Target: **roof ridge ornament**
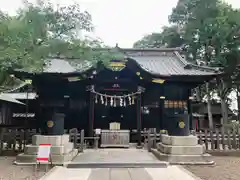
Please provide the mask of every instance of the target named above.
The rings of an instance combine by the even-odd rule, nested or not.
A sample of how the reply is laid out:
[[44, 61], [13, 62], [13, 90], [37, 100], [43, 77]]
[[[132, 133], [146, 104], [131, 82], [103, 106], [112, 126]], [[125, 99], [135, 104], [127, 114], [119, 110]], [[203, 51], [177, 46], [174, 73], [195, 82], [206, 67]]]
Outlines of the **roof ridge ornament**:
[[123, 70], [126, 66], [125, 61], [117, 60], [111, 60], [108, 66], [107, 67], [107, 68], [112, 70], [113, 71], [119, 71]]

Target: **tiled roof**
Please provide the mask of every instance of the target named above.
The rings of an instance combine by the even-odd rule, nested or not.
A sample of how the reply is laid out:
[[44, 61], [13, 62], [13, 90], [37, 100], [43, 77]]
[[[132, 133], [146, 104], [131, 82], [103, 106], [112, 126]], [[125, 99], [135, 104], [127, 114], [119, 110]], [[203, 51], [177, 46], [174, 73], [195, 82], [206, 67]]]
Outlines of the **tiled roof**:
[[[48, 62], [44, 68], [43, 72], [50, 73], [68, 73], [81, 72], [90, 68], [91, 67], [92, 67], [90, 62], [89, 61], [71, 60], [71, 63], [65, 59], [61, 58], [51, 58]], [[75, 62], [78, 61], [78, 63]]]
[[[40, 73], [76, 73], [85, 71], [91, 68], [92, 67], [92, 63], [90, 61], [77, 59], [71, 59], [59, 57], [52, 57], [48, 59], [46, 59], [45, 64], [42, 71]], [[19, 72], [25, 72], [30, 73], [32, 72], [25, 69], [17, 69], [14, 71]]]
[[[188, 75], [214, 75], [218, 73], [215, 68], [204, 67], [191, 64], [184, 59], [179, 53], [180, 49], [176, 48], [156, 48], [138, 49], [132, 48], [126, 49], [118, 48], [118, 50], [124, 54], [127, 58], [135, 61], [142, 68], [150, 73], [154, 75], [172, 76]], [[92, 62], [85, 60], [85, 61], [77, 59], [69, 59], [58, 57], [51, 57], [51, 59], [48, 59], [46, 65], [43, 70], [43, 72], [48, 73], [75, 73], [82, 72], [88, 70], [92, 67]]]
[[21, 100], [26, 99], [36, 99], [37, 95], [35, 92], [31, 92], [27, 94], [26, 92], [22, 92], [20, 93], [3, 93], [3, 95], [7, 96], [13, 99]]
[[5, 94], [0, 94], [0, 101], [3, 101], [11, 103], [25, 105], [25, 104], [9, 96]]
[[174, 48], [156, 49], [152, 49], [148, 48], [150, 49], [121, 49], [124, 54], [125, 54], [126, 58], [129, 58], [133, 60], [137, 63], [145, 70], [152, 74], [159, 75], [167, 76], [178, 75], [213, 75], [217, 73], [217, 69], [206, 67], [198, 66], [190, 63], [185, 60], [179, 53], [179, 49]]

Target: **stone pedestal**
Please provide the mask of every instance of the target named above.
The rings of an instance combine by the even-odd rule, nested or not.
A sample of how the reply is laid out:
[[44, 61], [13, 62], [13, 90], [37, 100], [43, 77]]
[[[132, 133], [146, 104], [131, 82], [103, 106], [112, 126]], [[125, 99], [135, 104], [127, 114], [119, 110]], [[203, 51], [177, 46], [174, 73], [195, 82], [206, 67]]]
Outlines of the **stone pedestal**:
[[38, 135], [33, 135], [32, 140], [33, 144], [29, 145], [28, 144], [25, 148], [24, 153], [20, 154], [16, 157], [16, 159], [15, 163], [20, 165], [27, 164], [35, 164], [36, 162], [36, 157], [38, 152], [39, 144], [50, 144], [52, 145], [51, 150], [51, 155], [52, 163], [58, 165], [64, 165], [64, 164], [69, 162], [77, 155], [78, 151], [77, 149], [74, 149], [73, 143], [69, 142], [69, 135], [65, 134], [63, 135], [52, 136]]
[[167, 161], [173, 164], [210, 164], [214, 163], [211, 159], [210, 155], [205, 153], [205, 146], [203, 145], [199, 145], [198, 142], [198, 138], [195, 136], [189, 135], [191, 136], [177, 136], [161, 135], [161, 143], [157, 143], [157, 149], [155, 150], [153, 149], [152, 151], [158, 158], [162, 160]]

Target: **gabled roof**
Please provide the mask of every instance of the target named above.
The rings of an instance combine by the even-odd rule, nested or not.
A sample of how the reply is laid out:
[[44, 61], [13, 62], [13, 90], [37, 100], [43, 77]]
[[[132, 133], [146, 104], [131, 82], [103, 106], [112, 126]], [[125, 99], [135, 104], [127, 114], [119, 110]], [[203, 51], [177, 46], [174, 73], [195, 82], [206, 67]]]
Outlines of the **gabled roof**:
[[150, 73], [155, 75], [170, 76], [183, 76], [187, 75], [194, 76], [211, 75], [215, 75], [219, 73], [218, 69], [208, 67], [204, 67], [192, 64], [187, 61], [181, 56], [179, 52], [182, 49], [176, 48], [156, 48], [138, 49], [131, 48], [127, 49], [119, 49], [125, 54], [126, 58], [130, 59], [136, 62], [141, 68]]
[[[185, 60], [180, 54], [181, 48], [148, 48], [144, 49], [128, 48], [122, 48], [116, 47], [119, 52], [123, 53], [123, 54], [127, 60], [134, 61], [140, 68], [153, 75], [162, 76], [210, 76], [220, 74], [218, 69], [207, 67], [200, 66], [192, 64]], [[75, 73], [80, 73], [85, 72], [93, 68], [93, 63], [90, 61], [85, 60], [85, 61], [78, 59], [70, 59], [62, 57], [52, 57], [45, 61], [48, 61], [43, 69], [42, 73], [60, 73], [64, 74]], [[110, 50], [102, 48], [101, 50]]]

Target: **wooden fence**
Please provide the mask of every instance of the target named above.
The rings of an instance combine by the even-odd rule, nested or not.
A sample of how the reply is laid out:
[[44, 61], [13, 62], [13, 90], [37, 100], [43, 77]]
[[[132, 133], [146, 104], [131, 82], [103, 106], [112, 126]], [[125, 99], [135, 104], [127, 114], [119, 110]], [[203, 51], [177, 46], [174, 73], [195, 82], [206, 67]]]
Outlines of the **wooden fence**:
[[32, 136], [37, 133], [35, 129], [29, 129], [25, 130], [23, 129], [7, 128], [3, 128], [1, 129], [0, 130], [0, 154], [1, 154], [5, 151], [12, 151], [16, 153], [21, 152], [23, 151], [26, 144], [31, 144], [32, 142]]
[[207, 130], [206, 129], [203, 133], [202, 131], [196, 133], [197, 136], [199, 140], [199, 144], [205, 144], [206, 150], [208, 151], [223, 150], [221, 151], [236, 150], [240, 150], [240, 133], [236, 133], [235, 131], [226, 131], [228, 132], [220, 131], [216, 130], [215, 132]]
[[[224, 152], [235, 150], [240, 152], [240, 134], [233, 131], [228, 131], [226, 132], [215, 130], [215, 132], [208, 130], [197, 132], [192, 134], [197, 136], [199, 140], [199, 144], [204, 144], [208, 152], [215, 151], [219, 151]], [[35, 129], [26, 129], [28, 130], [13, 128], [11, 129], [9, 128], [1, 129], [0, 130], [0, 155], [5, 152], [12, 152], [16, 154], [22, 152], [23, 152], [24, 148], [26, 144], [31, 144], [33, 135], [37, 134]], [[83, 130], [79, 131], [76, 129], [72, 129], [70, 130], [66, 130], [66, 133], [69, 133], [70, 137], [70, 141], [74, 143], [74, 147], [81, 151], [85, 148], [99, 148], [99, 142], [100, 136], [90, 137], [85, 137]], [[161, 134], [157, 133], [155, 129], [151, 129], [150, 131], [144, 130], [141, 132], [143, 145], [149, 145], [148, 140], [151, 139], [151, 147], [156, 147], [156, 143], [161, 142]]]
[[[192, 135], [196, 135], [198, 138], [198, 143], [202, 145], [203, 144], [204, 144], [207, 152], [216, 151], [222, 151], [222, 152], [226, 151], [239, 150], [240, 152], [240, 131], [238, 134], [234, 131], [230, 131], [228, 130], [227, 132], [215, 130], [214, 132], [210, 130], [205, 130], [203, 131], [198, 132], [194, 133], [193, 131]], [[161, 140], [161, 133], [157, 133], [154, 129], [150, 131], [142, 131], [142, 133], [143, 141], [145, 145], [149, 144], [147, 139], [151, 139], [151, 147], [155, 148], [157, 143], [162, 141]]]

